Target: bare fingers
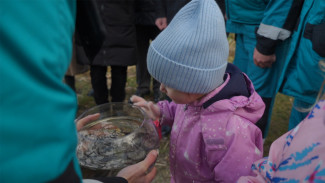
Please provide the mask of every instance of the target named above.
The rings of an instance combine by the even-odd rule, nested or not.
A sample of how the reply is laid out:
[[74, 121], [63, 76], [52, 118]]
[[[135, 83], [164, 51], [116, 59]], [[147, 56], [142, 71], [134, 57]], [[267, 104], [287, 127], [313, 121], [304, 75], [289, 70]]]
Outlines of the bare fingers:
[[83, 127], [87, 124], [93, 121], [98, 119], [100, 116], [100, 114], [98, 113], [90, 115], [89, 115], [81, 119], [76, 122], [77, 131], [80, 131], [82, 128]]

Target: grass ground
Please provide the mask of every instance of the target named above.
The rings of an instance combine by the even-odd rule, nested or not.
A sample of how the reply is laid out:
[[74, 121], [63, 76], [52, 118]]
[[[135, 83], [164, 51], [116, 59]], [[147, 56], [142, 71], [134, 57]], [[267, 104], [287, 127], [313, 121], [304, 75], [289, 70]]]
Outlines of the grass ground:
[[[281, 94], [277, 94], [275, 102], [268, 135], [265, 141], [264, 146], [264, 156], [268, 156], [268, 151], [272, 142], [287, 131], [288, 127], [288, 123], [292, 102], [292, 98]], [[94, 99], [90, 96], [88, 96], [88, 92], [91, 90], [91, 86], [90, 81], [89, 72], [84, 73], [76, 76], [76, 83], [78, 102], [78, 116], [85, 110], [95, 106]], [[157, 161], [156, 166], [158, 170], [157, 175], [153, 182], [156, 183], [164, 183], [169, 182], [170, 178], [169, 165], [168, 157], [169, 145], [169, 137], [164, 137], [160, 143], [160, 153]], [[135, 66], [130, 66], [128, 69], [128, 76], [126, 88], [126, 102], [129, 97], [135, 93], [136, 89], [136, 79]], [[235, 43], [233, 39], [233, 35], [229, 35], [230, 52], [229, 61], [233, 60], [234, 53], [235, 49]], [[83, 173], [85, 178], [89, 178], [95, 175], [100, 175], [108, 173], [98, 171], [96, 172], [85, 169], [83, 169]], [[108, 77], [108, 86], [110, 86], [110, 76], [108, 71], [107, 79]], [[150, 96], [146, 96], [148, 100], [153, 100], [152, 93]]]

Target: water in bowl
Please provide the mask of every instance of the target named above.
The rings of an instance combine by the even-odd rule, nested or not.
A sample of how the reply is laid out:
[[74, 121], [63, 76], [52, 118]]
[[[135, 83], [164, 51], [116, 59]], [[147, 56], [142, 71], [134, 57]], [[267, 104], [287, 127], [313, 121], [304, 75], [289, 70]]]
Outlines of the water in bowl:
[[106, 170], [119, 169], [138, 162], [144, 159], [149, 150], [156, 146], [158, 147], [156, 133], [154, 128], [149, 128], [153, 125], [144, 125], [143, 119], [129, 116], [116, 116], [114, 117], [109, 117], [92, 122], [86, 125], [79, 131], [78, 135], [79, 141], [77, 149], [77, 155], [81, 166], [85, 166], [92, 169], [99, 169]]

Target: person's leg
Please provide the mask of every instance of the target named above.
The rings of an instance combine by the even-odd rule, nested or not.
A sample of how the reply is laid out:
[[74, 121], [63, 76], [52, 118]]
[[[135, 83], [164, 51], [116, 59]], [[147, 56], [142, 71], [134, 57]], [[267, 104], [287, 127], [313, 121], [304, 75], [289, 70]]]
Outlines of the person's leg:
[[240, 34], [236, 34], [235, 37], [236, 37], [235, 42], [236, 40], [236, 47], [235, 54], [233, 62], [233, 64], [237, 66], [242, 72], [247, 73], [248, 64], [249, 60], [249, 53], [245, 47], [244, 39], [244, 35]]
[[145, 95], [151, 94], [150, 93], [150, 85], [151, 77], [147, 69], [146, 57], [149, 46], [149, 41], [150, 39], [148, 35], [147, 26], [138, 25], [136, 26], [137, 40], [137, 57], [136, 74], [137, 88], [136, 95], [143, 97]]
[[64, 80], [67, 85], [72, 89], [75, 91], [76, 91], [75, 84], [75, 77], [73, 76], [65, 75]]
[[93, 95], [96, 103], [98, 105], [103, 104], [108, 102], [108, 97], [107, 80], [106, 76], [107, 68], [106, 66], [97, 66], [93, 65], [90, 67], [90, 71], [91, 81], [92, 87], [94, 91]]
[[110, 92], [111, 98], [111, 102], [123, 102], [126, 94], [125, 89], [127, 78], [127, 66], [111, 66], [111, 80], [112, 80]]
[[300, 100], [296, 98], [295, 97], [289, 121], [289, 130], [290, 130], [297, 126], [308, 114], [308, 112], [300, 112], [299, 109], [307, 109], [311, 107], [313, 105], [308, 103], [307, 103]]
[[[163, 97], [163, 96], [161, 92], [160, 91], [160, 82], [153, 78], [152, 77], [153, 85], [154, 98], [154, 102], [156, 102], [156, 103], [164, 98]], [[156, 27], [158, 26], [150, 26], [150, 31], [148, 35], [149, 35], [150, 40], [154, 40], [158, 35], [161, 31]], [[146, 55], [147, 57], [147, 54]]]

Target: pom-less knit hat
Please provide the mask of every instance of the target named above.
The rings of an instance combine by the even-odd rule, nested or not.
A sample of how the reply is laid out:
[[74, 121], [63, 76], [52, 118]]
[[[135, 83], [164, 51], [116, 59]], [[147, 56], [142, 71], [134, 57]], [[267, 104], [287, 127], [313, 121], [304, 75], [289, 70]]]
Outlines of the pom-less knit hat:
[[148, 71], [158, 81], [169, 87], [183, 92], [192, 93], [199, 93], [201, 94], [208, 93], [219, 86], [223, 83], [223, 78], [227, 64], [227, 60], [229, 51], [229, 46], [227, 41], [223, 16], [218, 6], [214, 0], [192, 0], [179, 11], [165, 30], [162, 31], [151, 44], [148, 51], [147, 62]]

